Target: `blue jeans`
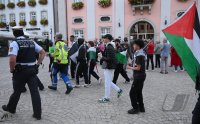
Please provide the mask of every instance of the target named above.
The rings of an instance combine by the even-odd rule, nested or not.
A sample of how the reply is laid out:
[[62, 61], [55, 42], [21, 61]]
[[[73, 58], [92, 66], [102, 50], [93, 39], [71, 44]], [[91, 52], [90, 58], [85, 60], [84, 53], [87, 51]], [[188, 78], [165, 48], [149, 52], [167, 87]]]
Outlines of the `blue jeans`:
[[52, 68], [53, 74], [53, 79], [52, 86], [57, 87], [58, 78], [57, 77], [58, 72], [62, 73], [61, 74], [61, 77], [66, 85], [70, 87], [72, 87], [72, 85], [69, 79], [68, 74], [68, 65], [66, 64], [60, 64], [54, 63], [53, 66], [53, 70]]

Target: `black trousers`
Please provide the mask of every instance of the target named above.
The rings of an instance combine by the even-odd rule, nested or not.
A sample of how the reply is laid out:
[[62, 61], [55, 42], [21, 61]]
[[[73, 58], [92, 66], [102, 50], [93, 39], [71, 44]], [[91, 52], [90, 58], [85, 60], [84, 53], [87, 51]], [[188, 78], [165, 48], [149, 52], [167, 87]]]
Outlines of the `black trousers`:
[[51, 69], [54, 59], [53, 57], [49, 56], [50, 61], [49, 66], [49, 71], [50, 73]]
[[155, 57], [156, 57], [155, 66], [156, 67], [160, 68], [160, 58], [161, 58], [160, 54], [156, 54]]
[[115, 83], [116, 85], [119, 75], [120, 73], [126, 80], [127, 81], [129, 82], [130, 80], [126, 72], [123, 67], [125, 65], [121, 64], [117, 64], [117, 66], [114, 72], [113, 83]]
[[83, 74], [85, 82], [85, 84], [89, 84], [89, 83], [88, 79], [89, 81], [88, 76], [88, 66], [86, 62], [87, 61], [81, 61], [77, 63], [76, 72], [76, 84], [79, 85], [79, 79], [80, 75], [82, 75]]
[[135, 77], [129, 94], [130, 96], [131, 103], [133, 108], [136, 109], [140, 108], [144, 108], [143, 97], [142, 91], [143, 89], [144, 82], [146, 78], [145, 76], [144, 78], [140, 79], [135, 79]]
[[76, 67], [76, 63], [75, 63], [71, 60], [70, 70], [71, 72], [71, 78], [75, 78], [75, 73]]
[[197, 102], [195, 107], [193, 111], [192, 124], [200, 124], [200, 95], [198, 101], [199, 102]]
[[96, 61], [95, 60], [91, 60], [89, 70], [89, 84], [91, 84], [91, 75], [97, 79], [98, 81], [99, 79], [100, 78], [94, 70], [94, 69], [96, 65]]
[[40, 95], [38, 89], [38, 79], [36, 75], [36, 71], [35, 67], [29, 67], [25, 69], [24, 69], [19, 72], [16, 72], [13, 76], [13, 85], [14, 91], [12, 95], [10, 97], [9, 101], [7, 105], [8, 110], [11, 112], [15, 112], [16, 110], [17, 105], [20, 98], [20, 96], [25, 85], [27, 83], [30, 90], [32, 102], [34, 115], [37, 117], [40, 117], [41, 115], [42, 110], [41, 109], [41, 102]]
[[148, 54], [147, 57], [147, 67], [146, 68], [148, 71], [149, 67], [149, 61], [151, 61], [152, 70], [154, 70], [154, 65], [153, 54]]

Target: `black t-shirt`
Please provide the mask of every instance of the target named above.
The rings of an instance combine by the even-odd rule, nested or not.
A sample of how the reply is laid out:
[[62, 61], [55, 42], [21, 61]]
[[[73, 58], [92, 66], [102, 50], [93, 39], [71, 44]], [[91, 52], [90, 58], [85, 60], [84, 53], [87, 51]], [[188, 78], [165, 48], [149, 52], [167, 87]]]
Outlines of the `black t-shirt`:
[[138, 78], [136, 79], [140, 78], [138, 79], [145, 78], [146, 77], [145, 66], [145, 56], [137, 56], [135, 59], [135, 65], [141, 65], [141, 69], [138, 71], [139, 70], [134, 70], [134, 78]]

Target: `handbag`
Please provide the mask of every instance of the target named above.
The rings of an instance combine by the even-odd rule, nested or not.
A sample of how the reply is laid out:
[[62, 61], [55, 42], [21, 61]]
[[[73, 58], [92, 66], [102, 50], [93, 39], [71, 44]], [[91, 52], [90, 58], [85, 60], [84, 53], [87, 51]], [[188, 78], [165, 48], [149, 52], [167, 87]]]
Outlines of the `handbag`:
[[102, 69], [107, 69], [107, 62], [105, 61], [104, 60], [101, 66], [102, 66]]

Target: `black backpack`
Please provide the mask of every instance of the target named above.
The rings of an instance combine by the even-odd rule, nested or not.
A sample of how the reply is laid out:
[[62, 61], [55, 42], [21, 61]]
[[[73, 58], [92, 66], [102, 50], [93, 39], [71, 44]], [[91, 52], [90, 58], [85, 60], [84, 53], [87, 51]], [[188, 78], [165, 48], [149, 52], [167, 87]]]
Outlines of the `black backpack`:
[[197, 70], [196, 80], [196, 84], [195, 89], [198, 91], [200, 91], [200, 66]]

